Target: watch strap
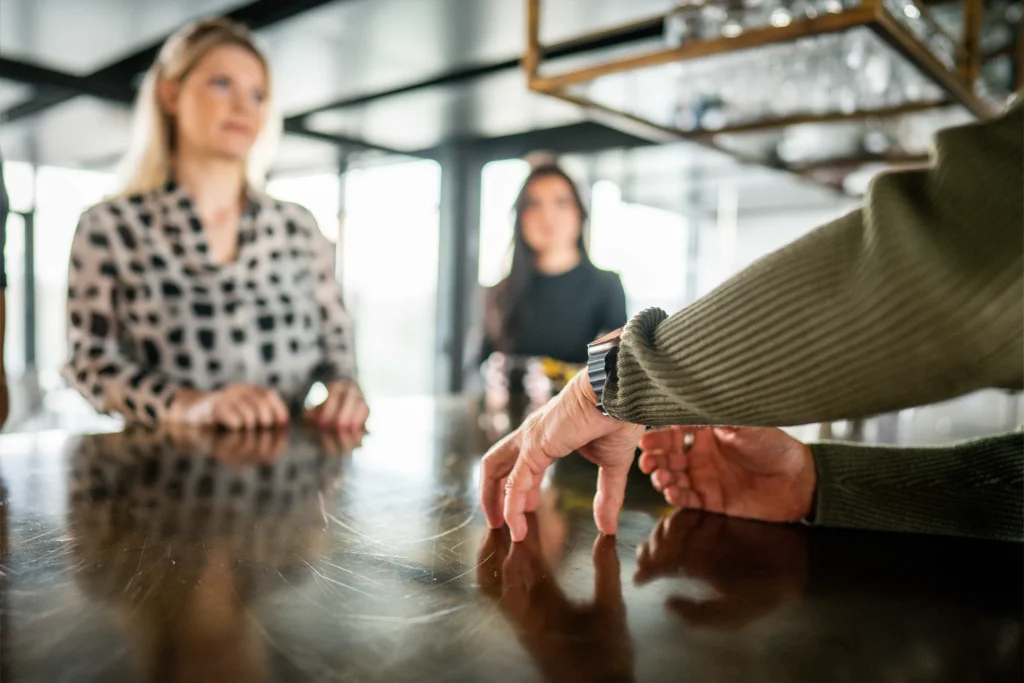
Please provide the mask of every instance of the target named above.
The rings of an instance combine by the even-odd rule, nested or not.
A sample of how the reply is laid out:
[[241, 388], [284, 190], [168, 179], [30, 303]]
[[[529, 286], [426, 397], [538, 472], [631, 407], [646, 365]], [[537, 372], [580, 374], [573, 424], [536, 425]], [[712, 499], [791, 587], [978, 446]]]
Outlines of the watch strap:
[[588, 377], [597, 400], [596, 406], [602, 413], [607, 414], [602, 403], [603, 392], [610, 378], [614, 376], [617, 365], [617, 357], [621, 333], [620, 329], [596, 340], [588, 345]]

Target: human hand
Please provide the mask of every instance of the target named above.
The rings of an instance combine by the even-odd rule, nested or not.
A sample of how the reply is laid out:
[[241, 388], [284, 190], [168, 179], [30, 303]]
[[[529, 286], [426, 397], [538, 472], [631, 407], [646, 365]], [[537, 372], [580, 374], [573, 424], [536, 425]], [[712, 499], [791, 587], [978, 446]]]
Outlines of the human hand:
[[337, 431], [364, 431], [369, 414], [369, 410], [364, 397], [357, 383], [347, 380], [338, 380], [327, 385], [328, 397], [323, 403], [306, 411], [306, 419], [322, 429], [333, 429]]
[[233, 383], [220, 390], [211, 392], [201, 392], [190, 389], [183, 389], [178, 392], [170, 408], [167, 420], [172, 423], [180, 423], [192, 425], [219, 426], [234, 430], [250, 430], [283, 426], [289, 422], [289, 411], [277, 391], [269, 388], [247, 383]]
[[707, 581], [718, 594], [714, 599], [697, 601], [679, 596], [670, 597], [666, 604], [692, 625], [719, 628], [739, 628], [773, 611], [803, 593], [808, 577], [806, 530], [797, 526], [759, 523], [689, 510], [677, 510], [672, 515], [659, 521], [647, 542], [638, 549], [637, 569], [634, 580], [640, 586], [660, 577], [681, 574]]
[[808, 517], [812, 507], [816, 484], [816, 475], [811, 448], [778, 429], [707, 427], [671, 427], [646, 433], [639, 442], [643, 453], [639, 461], [641, 471], [650, 475], [655, 488], [663, 493], [669, 505], [771, 522], [796, 521]]
[[512, 622], [523, 645], [533, 658], [545, 679], [555, 681], [632, 680], [634, 661], [620, 579], [620, 565], [613, 536], [598, 536], [593, 549], [594, 575], [594, 599], [590, 603], [571, 602], [555, 581], [556, 572], [551, 569], [543, 553], [536, 516], [530, 513], [527, 517], [531, 529], [524, 542], [512, 545], [505, 529], [491, 530], [479, 553], [477, 575], [482, 592], [495, 600], [508, 619]]
[[538, 411], [529, 416], [523, 425], [492, 447], [483, 459], [481, 469], [481, 503], [489, 526], [494, 529], [508, 522], [513, 542], [526, 538], [527, 527], [525, 513], [535, 510], [539, 499], [543, 473], [557, 459], [576, 451], [600, 467], [594, 504], [595, 521], [601, 533], [614, 534], [617, 529], [617, 518], [623, 502], [628, 472], [634, 458], [636, 445], [644, 431], [642, 426], [619, 422], [596, 409], [597, 401], [585, 370], [574, 377], [564, 390]]

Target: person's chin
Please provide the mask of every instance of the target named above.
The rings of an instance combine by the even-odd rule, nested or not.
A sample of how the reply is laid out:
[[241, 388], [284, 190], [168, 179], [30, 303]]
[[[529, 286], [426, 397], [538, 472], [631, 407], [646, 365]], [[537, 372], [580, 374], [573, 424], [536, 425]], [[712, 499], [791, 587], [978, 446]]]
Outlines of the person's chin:
[[246, 160], [247, 156], [251, 150], [251, 145], [220, 145], [211, 150], [214, 155], [226, 161], [243, 162]]

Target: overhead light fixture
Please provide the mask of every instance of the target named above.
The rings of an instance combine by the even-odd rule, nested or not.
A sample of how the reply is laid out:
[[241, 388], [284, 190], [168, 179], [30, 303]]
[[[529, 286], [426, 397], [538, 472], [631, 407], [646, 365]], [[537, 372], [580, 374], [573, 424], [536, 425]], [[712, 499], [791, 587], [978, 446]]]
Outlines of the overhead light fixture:
[[[528, 45], [523, 64], [532, 90], [573, 102], [632, 129], [648, 129], [653, 139], [693, 139], [744, 157], [743, 144], [728, 144], [747, 134], [781, 135], [787, 128], [847, 122], [866, 124], [857, 154], [882, 157], [885, 147], [906, 156], [897, 137], [867, 130], [867, 124], [943, 107], [981, 117], [995, 116], [1024, 78], [1024, 46], [1020, 37], [1020, 0], [855, 0], [677, 0], [673, 9], [662, 17], [665, 35], [630, 52], [595, 53], [589, 62], [574, 61], [571, 67], [559, 69], [558, 60], [546, 60], [539, 29], [545, 0], [528, 0]], [[801, 160], [782, 158], [795, 148], [791, 143], [781, 156], [777, 148], [752, 154], [751, 160], [793, 170]], [[602, 36], [627, 31], [629, 26], [603, 30]], [[593, 34], [574, 38], [580, 41], [599, 37]]]

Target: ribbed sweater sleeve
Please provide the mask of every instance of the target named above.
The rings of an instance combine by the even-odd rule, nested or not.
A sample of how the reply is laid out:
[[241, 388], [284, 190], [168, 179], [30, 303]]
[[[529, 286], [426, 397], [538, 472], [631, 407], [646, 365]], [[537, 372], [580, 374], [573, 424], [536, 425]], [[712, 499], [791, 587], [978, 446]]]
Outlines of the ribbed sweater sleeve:
[[712, 293], [670, 317], [653, 308], [634, 317], [623, 331], [616, 375], [605, 387], [602, 405], [619, 420], [654, 426], [677, 424], [792, 425], [860, 417], [948, 399], [984, 387], [1024, 387], [1024, 104], [1020, 101], [999, 119], [941, 131], [936, 138], [933, 162], [927, 169], [879, 175], [870, 186], [862, 208], [822, 227], [743, 270]]
[[903, 448], [826, 443], [812, 445], [818, 479], [814, 523], [827, 526], [977, 537], [1016, 542], [1024, 541], [1024, 434], [1018, 432], [964, 443], [945, 448]]

